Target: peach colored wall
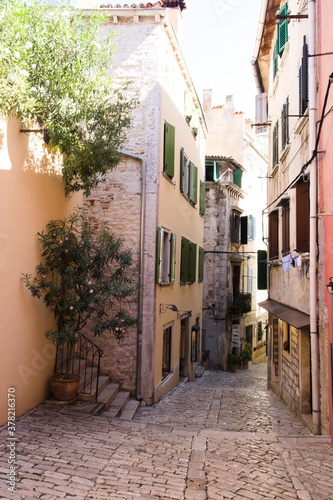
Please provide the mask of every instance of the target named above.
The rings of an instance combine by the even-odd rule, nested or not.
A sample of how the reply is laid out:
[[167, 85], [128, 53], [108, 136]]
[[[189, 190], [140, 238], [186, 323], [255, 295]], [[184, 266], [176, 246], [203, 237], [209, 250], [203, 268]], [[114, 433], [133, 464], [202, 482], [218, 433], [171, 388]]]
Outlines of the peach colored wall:
[[[325, 152], [318, 155], [319, 163], [319, 211], [320, 251], [323, 264], [319, 274], [319, 283], [320, 325], [322, 338], [327, 338], [327, 343], [321, 353], [321, 366], [328, 366], [328, 370], [323, 374], [324, 378], [321, 383], [328, 392], [328, 407], [326, 411], [330, 416], [330, 422], [325, 430], [330, 427], [329, 433], [333, 436], [332, 393], [330, 358], [329, 348], [332, 341], [332, 311], [331, 296], [327, 293], [326, 285], [333, 274], [333, 249], [332, 245], [333, 225], [333, 200], [332, 177], [333, 153], [332, 141], [333, 127], [333, 116], [330, 112], [325, 118], [323, 124], [319, 149]], [[330, 0], [323, 0], [318, 3], [318, 14], [317, 34], [318, 44], [317, 53], [331, 52], [333, 41], [333, 35], [330, 22], [332, 11], [332, 5]], [[333, 54], [318, 57], [318, 120], [322, 112], [326, 92], [328, 87], [329, 77], [332, 72], [333, 62]], [[326, 113], [333, 105], [333, 85], [331, 85], [326, 106]], [[325, 310], [321, 304], [326, 304]], [[328, 361], [323, 364], [323, 358]]]
[[3, 119], [0, 123], [0, 184], [1, 188], [0, 233], [0, 304], [1, 318], [0, 335], [1, 339], [0, 356], [0, 424], [7, 422], [7, 388], [15, 388], [16, 400], [16, 414], [20, 415], [38, 404], [47, 396], [49, 389], [48, 381], [53, 370], [54, 346], [45, 340], [43, 332], [53, 325], [53, 318], [39, 299], [33, 298], [21, 280], [21, 273], [34, 273], [35, 267], [40, 261], [40, 249], [36, 237], [37, 232], [43, 230], [50, 219], [68, 215], [74, 207], [81, 204], [81, 195], [77, 194], [70, 199], [64, 197], [64, 187], [59, 168], [59, 157], [50, 153], [40, 134], [34, 133], [20, 133], [20, 121], [13, 118], [6, 123]]

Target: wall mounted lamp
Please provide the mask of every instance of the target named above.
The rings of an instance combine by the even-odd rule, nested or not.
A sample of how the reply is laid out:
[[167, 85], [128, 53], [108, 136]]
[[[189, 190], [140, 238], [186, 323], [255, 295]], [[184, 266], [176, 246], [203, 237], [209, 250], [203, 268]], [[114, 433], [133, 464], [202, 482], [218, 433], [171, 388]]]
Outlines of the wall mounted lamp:
[[328, 292], [332, 295], [333, 295], [333, 277], [329, 277], [329, 283], [326, 285], [327, 287]]

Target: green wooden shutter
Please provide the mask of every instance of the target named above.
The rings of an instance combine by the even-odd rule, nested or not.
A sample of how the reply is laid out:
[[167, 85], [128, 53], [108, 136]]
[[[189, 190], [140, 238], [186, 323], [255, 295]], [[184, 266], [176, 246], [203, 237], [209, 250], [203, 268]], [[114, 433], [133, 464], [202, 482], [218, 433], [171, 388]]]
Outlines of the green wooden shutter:
[[278, 71], [279, 63], [279, 57], [278, 44], [278, 40], [277, 40], [274, 47], [273, 58], [273, 80], [274, 80]]
[[203, 282], [204, 278], [204, 249], [201, 247], [199, 247], [199, 256], [198, 275], [198, 280], [199, 282]]
[[163, 170], [171, 179], [174, 175], [174, 164], [175, 142], [175, 127], [165, 122], [164, 129], [164, 151], [163, 166]]
[[189, 198], [190, 200], [194, 205], [197, 204], [198, 194], [197, 195], [198, 187], [198, 168], [191, 162], [190, 161], [189, 170]]
[[243, 245], [248, 243], [248, 217], [246, 216], [244, 216], [240, 218], [241, 220], [241, 244]]
[[196, 280], [196, 253], [197, 246], [195, 243], [189, 242], [189, 277], [188, 281], [193, 284]]
[[[282, 54], [285, 46], [288, 40], [288, 20], [286, 19], [282, 19], [279, 24], [278, 27], [278, 52], [281, 57]], [[287, 15], [288, 7], [287, 2], [281, 9], [280, 11], [280, 15]]]
[[185, 173], [184, 171], [185, 165], [185, 161], [184, 148], [181, 148], [180, 153], [180, 190], [183, 194], [184, 192], [184, 177]]
[[171, 232], [170, 239], [170, 282], [173, 283], [175, 282], [175, 278], [176, 260], [176, 234], [172, 233]]
[[183, 237], [182, 236], [181, 243], [181, 260], [180, 277], [180, 281], [181, 283], [185, 283], [189, 281], [189, 275], [188, 277], [189, 271], [189, 245], [190, 241]]
[[235, 169], [233, 172], [233, 181], [237, 186], [241, 188], [242, 184], [242, 170], [240, 169]]
[[162, 282], [163, 262], [163, 244], [164, 232], [162, 228], [157, 228], [157, 235], [156, 256], [156, 283], [160, 283]]
[[200, 215], [204, 216], [205, 214], [205, 183], [202, 181], [200, 181], [200, 202], [199, 211]]
[[258, 290], [266, 290], [267, 288], [267, 251], [265, 250], [258, 250], [257, 255], [257, 286]]

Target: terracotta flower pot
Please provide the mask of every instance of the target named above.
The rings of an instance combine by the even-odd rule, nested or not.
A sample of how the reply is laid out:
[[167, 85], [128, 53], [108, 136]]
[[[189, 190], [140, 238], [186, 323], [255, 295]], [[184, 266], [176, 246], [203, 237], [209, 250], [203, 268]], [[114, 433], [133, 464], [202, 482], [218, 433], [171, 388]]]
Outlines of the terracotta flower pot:
[[51, 381], [51, 387], [53, 395], [57, 400], [62, 401], [69, 401], [74, 400], [77, 395], [80, 381], [80, 377], [78, 376], [74, 378], [65, 379], [60, 376], [54, 375]]

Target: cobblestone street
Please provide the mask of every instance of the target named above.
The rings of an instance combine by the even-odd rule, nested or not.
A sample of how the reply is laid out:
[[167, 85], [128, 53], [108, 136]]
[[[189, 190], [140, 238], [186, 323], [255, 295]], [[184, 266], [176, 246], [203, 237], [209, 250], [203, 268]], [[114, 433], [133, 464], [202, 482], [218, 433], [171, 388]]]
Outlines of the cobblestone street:
[[195, 500], [217, 499], [253, 500], [276, 499], [327, 500], [333, 498], [333, 448], [327, 436], [313, 436], [295, 416], [266, 387], [266, 363], [233, 373], [225, 372], [205, 372], [203, 377], [179, 387], [153, 407], [141, 407], [131, 422], [101, 415], [95, 416], [84, 412], [82, 407], [65, 407], [43, 404], [16, 421], [16, 493], [9, 493], [7, 481], [9, 452], [6, 426], [1, 429], [0, 466], [0, 499], [29, 499], [42, 498], [46, 500], [66, 498], [81, 500], [107, 499], [118, 500], [151, 499]]

